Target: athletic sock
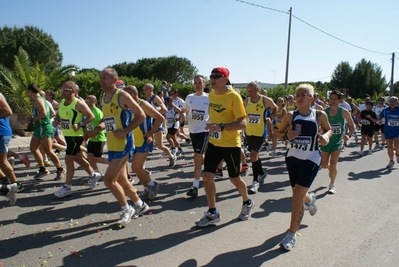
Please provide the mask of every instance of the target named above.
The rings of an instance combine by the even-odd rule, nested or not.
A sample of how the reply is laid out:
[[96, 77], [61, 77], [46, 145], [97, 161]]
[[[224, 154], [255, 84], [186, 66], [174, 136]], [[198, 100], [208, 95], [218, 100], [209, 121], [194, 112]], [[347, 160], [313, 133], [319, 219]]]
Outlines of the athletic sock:
[[208, 212], [211, 214], [216, 214], [217, 212], [216, 208], [211, 208], [207, 210], [209, 211]]
[[128, 203], [126, 206], [121, 207], [121, 210], [126, 211], [124, 210], [129, 210], [130, 207]]
[[243, 202], [243, 205], [247, 204], [249, 207], [252, 203], [251, 199], [247, 199], [249, 200]]
[[143, 202], [140, 198], [139, 201], [138, 201], [133, 204], [137, 207], [141, 207], [143, 204]]
[[200, 183], [199, 179], [194, 179], [193, 184], [194, 187], [199, 188], [199, 181]]
[[253, 180], [254, 181], [258, 181], [259, 169], [259, 160], [258, 160], [254, 162], [252, 162]]

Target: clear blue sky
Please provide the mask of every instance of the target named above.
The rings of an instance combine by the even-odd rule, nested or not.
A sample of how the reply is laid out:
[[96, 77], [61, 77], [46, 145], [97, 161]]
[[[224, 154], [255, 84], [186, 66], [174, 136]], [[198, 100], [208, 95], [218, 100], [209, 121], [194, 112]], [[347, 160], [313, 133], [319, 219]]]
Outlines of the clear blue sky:
[[[57, 1], [51, 0], [0, 0], [0, 25], [15, 26], [33, 25], [40, 28], [51, 35], [59, 45], [64, 57], [63, 64], [75, 64], [81, 68], [93, 68], [102, 69], [107, 66], [123, 62], [134, 62], [140, 58], [175, 56], [188, 58], [201, 74], [208, 75], [213, 67], [224, 66], [230, 69], [231, 74], [230, 78], [233, 83], [244, 83], [254, 80], [270, 83], [284, 83], [285, 73], [289, 14], [287, 14], [249, 5], [233, 0], [82, 0]], [[387, 54], [373, 53], [348, 45], [318, 31], [293, 17], [292, 24], [289, 75], [289, 82], [302, 81], [320, 81], [327, 82], [336, 66], [342, 61], [348, 61], [353, 67], [363, 58], [380, 65], [388, 82], [391, 76], [391, 52], [399, 52], [399, 23], [397, 12], [399, 8], [399, 1], [387, 0], [374, 1], [342, 0], [329, 1], [311, 0], [248, 0], [248, 2], [287, 12], [292, 7], [293, 15], [328, 33], [355, 45]], [[398, 63], [395, 68], [395, 72], [399, 72]], [[395, 61], [399, 63], [399, 53]]]

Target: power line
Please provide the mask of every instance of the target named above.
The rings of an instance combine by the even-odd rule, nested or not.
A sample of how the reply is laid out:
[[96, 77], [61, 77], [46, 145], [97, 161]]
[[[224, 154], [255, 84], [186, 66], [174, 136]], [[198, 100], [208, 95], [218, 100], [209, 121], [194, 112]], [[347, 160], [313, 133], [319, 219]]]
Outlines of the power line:
[[[296, 16], [291, 14], [292, 16], [293, 17], [312, 28], [325, 34], [337, 40], [347, 44], [356, 48], [375, 53], [380, 54], [389, 55], [392, 53], [382, 52], [381, 52], [365, 48], [351, 43], [333, 35], [303, 20]], [[261, 8], [271, 10], [277, 12], [288, 14], [290, 13], [288, 12], [287, 12], [272, 8], [244, 1], [240, 0], [236, 0], [234, 1], [240, 2], [244, 4], [250, 5]]]

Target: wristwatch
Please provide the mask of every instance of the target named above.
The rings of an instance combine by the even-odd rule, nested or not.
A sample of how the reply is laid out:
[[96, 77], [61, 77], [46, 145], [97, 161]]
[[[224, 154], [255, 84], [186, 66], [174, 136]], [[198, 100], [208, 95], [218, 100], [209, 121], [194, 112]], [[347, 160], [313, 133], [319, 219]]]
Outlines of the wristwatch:
[[222, 123], [220, 124], [219, 125], [221, 129], [221, 131], [223, 131], [225, 127], [225, 124]]
[[85, 125], [84, 125], [83, 121], [79, 123], [79, 125], [84, 131], [86, 127]]

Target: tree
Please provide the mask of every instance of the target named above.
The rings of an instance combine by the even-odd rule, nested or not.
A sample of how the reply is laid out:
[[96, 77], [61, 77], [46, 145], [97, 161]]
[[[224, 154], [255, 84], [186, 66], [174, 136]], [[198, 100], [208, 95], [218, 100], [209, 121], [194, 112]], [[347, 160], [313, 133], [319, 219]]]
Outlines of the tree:
[[399, 91], [399, 81], [398, 81], [393, 84], [394, 90], [394, 95], [398, 93]]
[[198, 71], [197, 69], [188, 59], [175, 56], [168, 56], [170, 57], [147, 58], [143, 58], [136, 61], [136, 63], [129, 63], [125, 62], [116, 64], [110, 67], [112, 67], [118, 72], [119, 76], [126, 76], [135, 77], [141, 80], [150, 79], [156, 80], [157, 79], [161, 80], [165, 80], [169, 83], [174, 83], [191, 84], [194, 77]]
[[57, 91], [61, 86], [64, 81], [70, 78], [70, 72], [77, 67], [72, 65], [63, 66], [49, 71], [46, 65], [37, 63], [37, 61], [33, 63], [30, 57], [26, 51], [20, 48], [18, 54], [14, 58], [14, 69], [11, 70], [0, 64], [0, 86], [1, 92], [5, 95], [10, 106], [13, 110], [17, 110], [26, 114], [31, 115], [31, 101], [27, 93], [27, 88], [29, 84], [36, 83], [40, 86], [41, 89], [45, 91], [49, 89], [52, 90]]
[[342, 89], [346, 88], [350, 88], [352, 85], [352, 83], [353, 69], [348, 62], [341, 62], [335, 69], [332, 75], [332, 78], [330, 82], [332, 89], [342, 91]]
[[51, 36], [44, 32], [40, 29], [33, 26], [26, 26], [23, 28], [14, 27], [10, 28], [6, 26], [0, 29], [0, 63], [6, 68], [10, 70], [14, 69], [15, 54], [16, 56], [20, 48], [22, 48], [26, 51], [30, 58], [31, 62], [37, 62], [41, 65], [46, 67], [46, 71], [51, 71], [61, 66], [63, 58], [58, 45]]
[[376, 93], [384, 93], [387, 87], [387, 83], [385, 77], [386, 76], [382, 76], [382, 70], [379, 66], [363, 59], [357, 63], [354, 69], [352, 77], [352, 85], [350, 88], [350, 94], [356, 98], [363, 98], [367, 95], [372, 95]]

